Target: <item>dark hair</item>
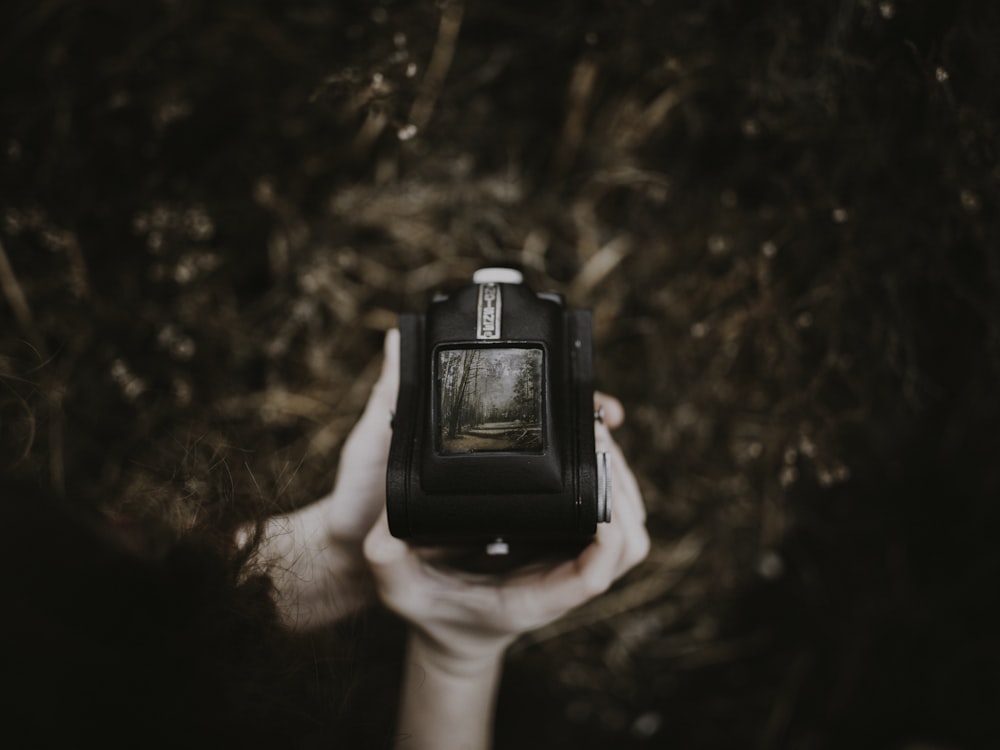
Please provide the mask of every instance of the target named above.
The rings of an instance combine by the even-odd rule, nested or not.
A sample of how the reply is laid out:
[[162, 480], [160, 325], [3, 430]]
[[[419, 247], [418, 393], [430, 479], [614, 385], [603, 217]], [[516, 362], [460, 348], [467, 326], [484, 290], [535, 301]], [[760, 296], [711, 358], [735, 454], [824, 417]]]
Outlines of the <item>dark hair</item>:
[[301, 659], [291, 636], [279, 627], [267, 577], [247, 572], [241, 555], [225, 551], [212, 539], [193, 534], [170, 546], [162, 557], [144, 557], [131, 550], [103, 519], [34, 486], [6, 483], [0, 508], [0, 558], [4, 572], [5, 681], [9, 692], [4, 707], [31, 746], [159, 746], [292, 747], [318, 725], [317, 716], [309, 716], [309, 698], [291, 686]]

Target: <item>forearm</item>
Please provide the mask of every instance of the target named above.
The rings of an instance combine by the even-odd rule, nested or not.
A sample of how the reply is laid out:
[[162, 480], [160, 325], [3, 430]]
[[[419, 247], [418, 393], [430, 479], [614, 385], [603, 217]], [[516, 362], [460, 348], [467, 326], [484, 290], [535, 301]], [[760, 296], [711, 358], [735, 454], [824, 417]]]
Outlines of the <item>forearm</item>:
[[429, 641], [417, 633], [411, 633], [408, 643], [396, 744], [397, 750], [485, 750], [492, 745], [493, 727], [496, 695], [501, 674], [504, 649], [501, 644], [474, 659], [461, 659], [444, 654]]
[[321, 502], [268, 521], [258, 554], [270, 574], [275, 587], [277, 604], [283, 621], [292, 629], [309, 629], [329, 624], [355, 611], [367, 603], [373, 595], [373, 586], [370, 572], [362, 560], [361, 540], [340, 536], [330, 524], [327, 511]]

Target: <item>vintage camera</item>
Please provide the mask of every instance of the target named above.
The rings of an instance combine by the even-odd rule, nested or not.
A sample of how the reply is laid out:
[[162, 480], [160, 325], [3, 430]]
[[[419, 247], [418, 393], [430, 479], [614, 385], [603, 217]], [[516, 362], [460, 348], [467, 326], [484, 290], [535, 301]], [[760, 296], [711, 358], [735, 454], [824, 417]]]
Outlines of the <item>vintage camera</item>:
[[560, 295], [531, 292], [518, 270], [486, 267], [476, 272], [471, 283], [448, 296], [437, 294], [425, 314], [403, 313], [399, 322], [401, 337], [400, 384], [387, 470], [387, 511], [391, 534], [413, 544], [452, 547], [468, 566], [490, 558], [512, 565], [542, 557], [573, 555], [592, 540], [598, 523], [610, 521], [610, 474], [607, 454], [595, 452], [591, 318], [589, 311], [568, 309]]

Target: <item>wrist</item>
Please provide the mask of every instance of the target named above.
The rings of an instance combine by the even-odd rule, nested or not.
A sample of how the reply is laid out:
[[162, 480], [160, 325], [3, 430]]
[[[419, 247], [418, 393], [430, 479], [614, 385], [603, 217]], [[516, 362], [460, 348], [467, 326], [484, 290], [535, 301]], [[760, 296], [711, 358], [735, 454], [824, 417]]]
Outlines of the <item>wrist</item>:
[[418, 663], [430, 671], [459, 680], [466, 679], [480, 679], [485, 675], [500, 672], [506, 651], [512, 639], [478, 639], [472, 642], [445, 641], [417, 627], [411, 627], [408, 638], [407, 653], [410, 663]]

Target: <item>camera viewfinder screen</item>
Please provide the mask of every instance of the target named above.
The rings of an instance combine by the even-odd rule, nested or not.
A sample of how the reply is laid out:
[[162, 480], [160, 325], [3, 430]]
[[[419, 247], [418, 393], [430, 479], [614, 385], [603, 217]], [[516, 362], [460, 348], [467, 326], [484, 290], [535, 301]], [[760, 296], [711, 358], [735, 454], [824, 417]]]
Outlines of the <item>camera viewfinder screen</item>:
[[543, 353], [541, 349], [510, 348], [443, 350], [438, 356], [439, 436], [440, 452], [447, 454], [498, 452], [539, 453], [543, 450], [542, 427], [542, 385]]

